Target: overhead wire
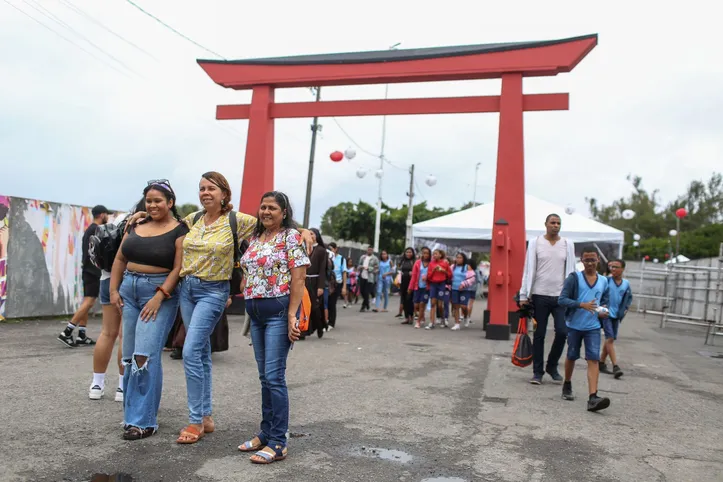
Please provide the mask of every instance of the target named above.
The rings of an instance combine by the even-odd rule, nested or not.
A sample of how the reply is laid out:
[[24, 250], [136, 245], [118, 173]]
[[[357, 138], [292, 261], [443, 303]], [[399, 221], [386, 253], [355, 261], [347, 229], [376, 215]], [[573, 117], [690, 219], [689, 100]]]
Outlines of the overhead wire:
[[132, 1], [130, 0], [125, 1], [147, 16], [153, 19], [157, 22], [177, 35], [181, 37], [187, 41], [208, 52], [224, 60], [228, 60], [224, 56], [204, 46], [182, 33], [154, 15], [144, 9]]
[[126, 64], [99, 46], [69, 25], [35, 0], [20, 0], [24, 3], [35, 10], [42, 15], [66, 29], [73, 34], [86, 42], [94, 48], [133, 74], [141, 76]]
[[60, 33], [14, 4], [7, 0], [2, 0], [2, 1], [33, 21], [62, 39], [79, 49], [96, 60], [102, 63], [106, 66], [125, 76], [125, 77], [132, 78], [128, 73], [121, 70], [112, 64], [99, 57], [67, 37]]
[[61, 3], [79, 15], [84, 17], [127, 44], [144, 54], [158, 61], [156, 57], [145, 49], [137, 45], [123, 36], [117, 33], [108, 27], [91, 15], [86, 12], [81, 8], [72, 3], [70, 0], [57, 0]]

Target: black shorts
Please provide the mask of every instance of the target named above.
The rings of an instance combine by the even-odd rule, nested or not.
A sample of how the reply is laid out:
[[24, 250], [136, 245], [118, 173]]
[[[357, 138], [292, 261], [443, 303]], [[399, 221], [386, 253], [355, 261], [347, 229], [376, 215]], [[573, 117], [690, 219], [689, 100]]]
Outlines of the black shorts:
[[82, 273], [83, 291], [84, 297], [96, 298], [99, 296], [100, 288], [100, 277], [92, 273], [84, 272]]

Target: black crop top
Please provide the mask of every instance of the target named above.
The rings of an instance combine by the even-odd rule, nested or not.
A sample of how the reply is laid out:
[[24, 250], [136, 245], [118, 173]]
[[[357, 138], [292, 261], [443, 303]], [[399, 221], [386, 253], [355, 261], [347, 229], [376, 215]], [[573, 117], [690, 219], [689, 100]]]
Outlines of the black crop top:
[[178, 238], [188, 233], [189, 229], [185, 223], [180, 223], [177, 227], [170, 231], [161, 235], [156, 236], [144, 237], [140, 236], [132, 229], [125, 240], [122, 247], [122, 253], [128, 262], [144, 265], [165, 268], [169, 270], [173, 269], [176, 251], [175, 243]]

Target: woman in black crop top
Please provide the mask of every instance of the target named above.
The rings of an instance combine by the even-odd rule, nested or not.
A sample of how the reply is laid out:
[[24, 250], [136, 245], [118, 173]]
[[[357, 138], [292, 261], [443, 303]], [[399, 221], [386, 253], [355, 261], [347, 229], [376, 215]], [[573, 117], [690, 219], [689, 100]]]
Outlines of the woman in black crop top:
[[125, 369], [123, 378], [124, 402], [124, 440], [136, 440], [153, 435], [158, 428], [157, 415], [162, 389], [162, 372], [161, 357], [163, 347], [177, 315], [179, 303], [177, 286], [181, 267], [183, 239], [188, 231], [186, 224], [181, 222], [175, 206], [176, 196], [167, 180], [149, 181], [144, 191], [148, 216], [145, 222], [136, 225], [125, 235], [113, 265], [110, 290], [111, 302], [122, 312], [123, 334], [122, 358]]

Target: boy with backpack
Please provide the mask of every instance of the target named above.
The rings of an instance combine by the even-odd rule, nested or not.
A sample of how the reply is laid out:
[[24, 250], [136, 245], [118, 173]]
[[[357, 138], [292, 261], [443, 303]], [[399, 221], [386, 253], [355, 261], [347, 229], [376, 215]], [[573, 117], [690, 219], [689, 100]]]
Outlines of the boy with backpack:
[[563, 288], [558, 300], [559, 305], [565, 308], [565, 318], [568, 331], [567, 335], [568, 351], [565, 363], [565, 374], [562, 393], [563, 400], [574, 400], [571, 381], [576, 360], [580, 358], [580, 352], [583, 340], [585, 344], [585, 355], [587, 362], [587, 376], [589, 388], [589, 397], [586, 410], [595, 412], [607, 408], [610, 404], [610, 399], [597, 396], [599, 373], [601, 330], [601, 320], [608, 317], [609, 294], [608, 279], [597, 272], [599, 260], [597, 250], [593, 248], [584, 248], [580, 259], [584, 265], [584, 272], [575, 271], [569, 274], [564, 283]]
[[[623, 376], [623, 372], [617, 364], [617, 358], [614, 343], [617, 338], [619, 326], [626, 314], [632, 302], [632, 293], [629, 281], [623, 278], [625, 267], [625, 261], [620, 259], [616, 259], [609, 262], [608, 267], [611, 274], [608, 279], [609, 293], [609, 317], [603, 320], [603, 328], [605, 339], [599, 364], [599, 369], [601, 373], [611, 374], [617, 379]], [[614, 369], [611, 371], [607, 368], [606, 361], [609, 354]]]

